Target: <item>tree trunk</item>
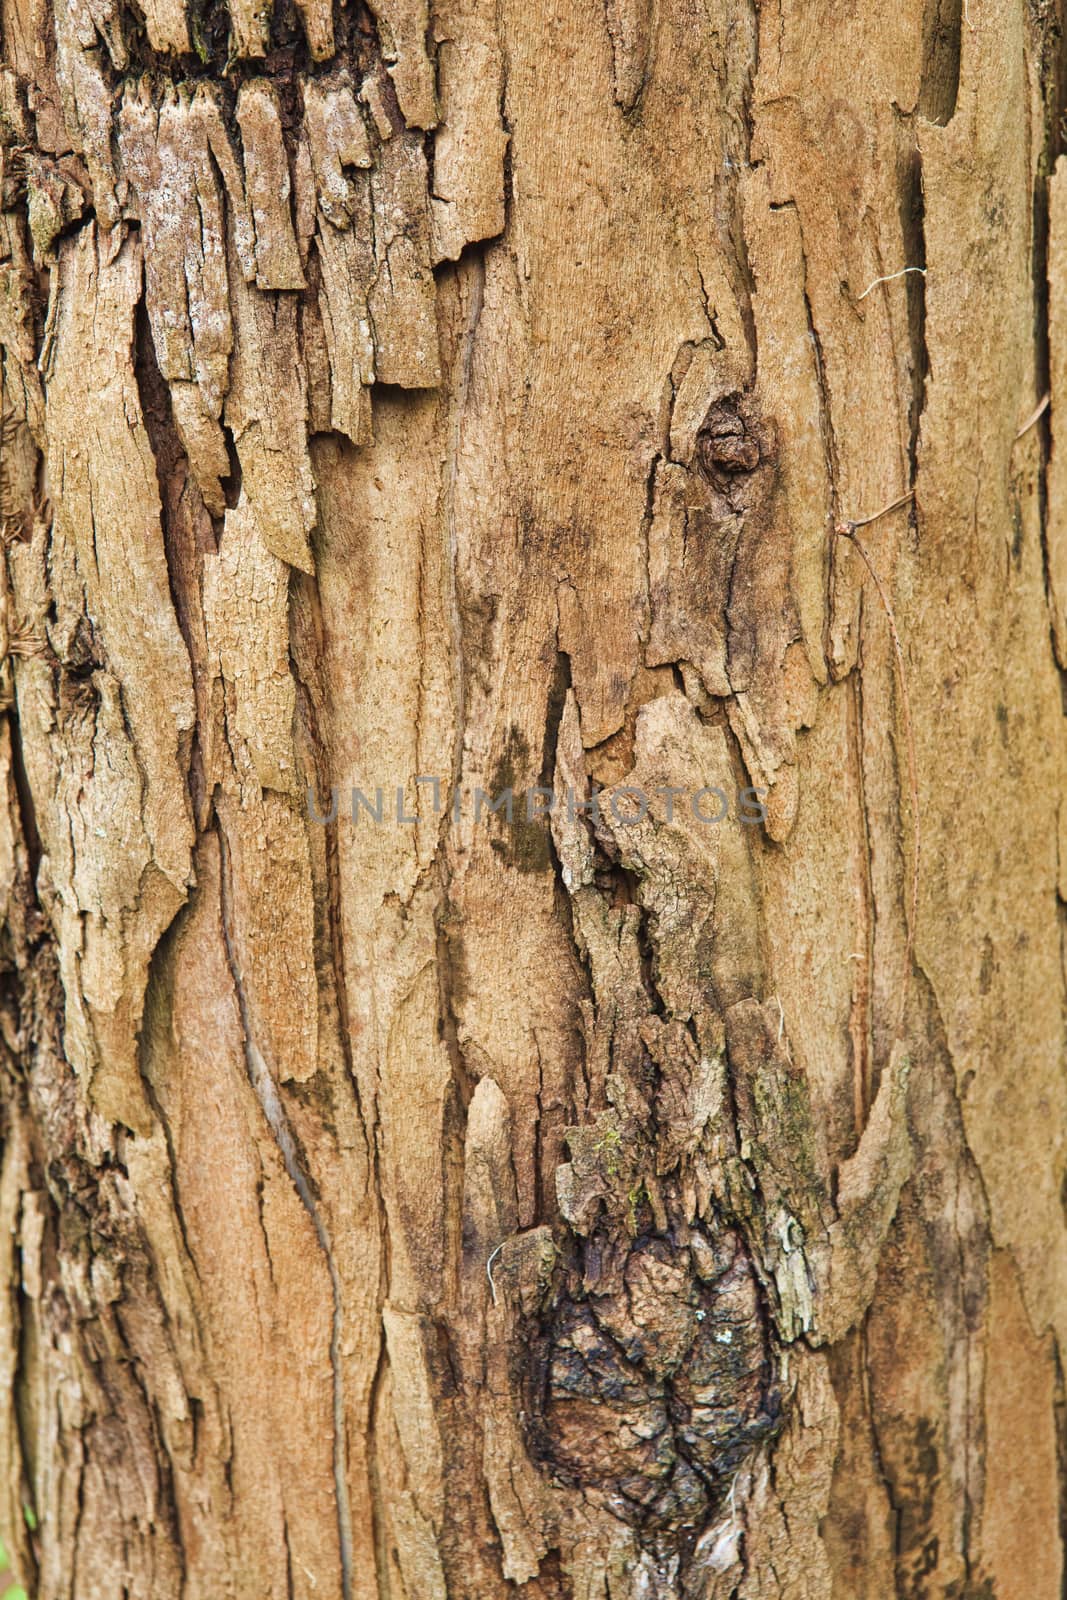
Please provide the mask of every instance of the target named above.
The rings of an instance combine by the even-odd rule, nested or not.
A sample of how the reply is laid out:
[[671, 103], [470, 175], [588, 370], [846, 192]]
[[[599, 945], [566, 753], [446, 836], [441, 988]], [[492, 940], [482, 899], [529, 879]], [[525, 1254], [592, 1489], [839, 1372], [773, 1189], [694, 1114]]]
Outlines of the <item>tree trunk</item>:
[[1063, 696], [1067, 654], [1067, 188], [1059, 0], [778, 0], [230, 0], [2, 0], [3, 720], [1, 794], [0, 1536], [38, 1600], [495, 1600], [745, 1600], [1060, 1599], [1067, 1506], [1064, 986]]

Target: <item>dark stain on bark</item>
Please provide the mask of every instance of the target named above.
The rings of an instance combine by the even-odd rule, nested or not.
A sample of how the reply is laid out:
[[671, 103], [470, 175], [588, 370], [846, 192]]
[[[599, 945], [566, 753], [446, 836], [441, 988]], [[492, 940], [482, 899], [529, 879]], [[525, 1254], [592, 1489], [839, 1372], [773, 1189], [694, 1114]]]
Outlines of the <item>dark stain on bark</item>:
[[[531, 1344], [531, 1453], [559, 1481], [589, 1494], [631, 1527], [648, 1547], [687, 1556], [707, 1523], [728, 1496], [733, 1476], [754, 1447], [778, 1430], [781, 1409], [755, 1268], [739, 1234], [729, 1227], [692, 1231], [686, 1243], [670, 1234], [648, 1233], [634, 1239], [606, 1224], [580, 1243]], [[650, 1216], [634, 1195], [634, 1218]]]

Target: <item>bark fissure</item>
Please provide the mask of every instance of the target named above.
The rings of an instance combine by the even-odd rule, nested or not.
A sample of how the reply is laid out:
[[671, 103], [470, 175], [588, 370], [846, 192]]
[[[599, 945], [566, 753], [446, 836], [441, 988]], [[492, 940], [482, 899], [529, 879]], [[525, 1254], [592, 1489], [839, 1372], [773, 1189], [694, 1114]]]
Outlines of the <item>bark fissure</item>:
[[216, 826], [222, 866], [220, 878], [222, 924], [228, 964], [241, 1017], [248, 1077], [290, 1178], [309, 1217], [328, 1269], [334, 1301], [329, 1359], [333, 1376], [334, 1478], [343, 1600], [350, 1600], [352, 1592], [353, 1535], [348, 1486], [343, 1368], [341, 1358], [344, 1311], [342, 1287], [331, 1240], [271, 1071], [255, 1039], [251, 1013], [235, 949], [229, 905], [232, 897], [230, 854], [221, 823]]

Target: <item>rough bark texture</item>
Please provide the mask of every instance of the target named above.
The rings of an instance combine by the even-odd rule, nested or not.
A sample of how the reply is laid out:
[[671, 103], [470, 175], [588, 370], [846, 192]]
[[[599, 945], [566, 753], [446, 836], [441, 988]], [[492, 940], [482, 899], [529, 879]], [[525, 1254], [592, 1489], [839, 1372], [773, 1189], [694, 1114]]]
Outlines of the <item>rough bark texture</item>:
[[[1063, 676], [1067, 669], [1067, 190], [1061, 17], [1054, 0], [351, 0], [0, 0], [3, 726], [0, 732], [2, 1167], [0, 1174], [0, 1533], [39, 1600], [666, 1600], [1060, 1599], [1064, 1575], [1067, 1320]], [[516, 815], [474, 808], [511, 787]]]

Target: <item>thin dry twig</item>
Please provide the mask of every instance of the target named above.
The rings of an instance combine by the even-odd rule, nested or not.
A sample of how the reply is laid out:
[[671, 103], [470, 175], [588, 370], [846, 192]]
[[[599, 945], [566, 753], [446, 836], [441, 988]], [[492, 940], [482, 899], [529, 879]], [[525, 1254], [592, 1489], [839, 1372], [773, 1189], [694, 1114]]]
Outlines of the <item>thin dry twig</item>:
[[858, 536], [857, 529], [872, 523], [913, 499], [915, 492], [910, 490], [872, 516], [836, 525], [834, 531], [837, 536], [848, 540], [854, 545], [873, 581], [889, 626], [901, 695], [901, 705], [907, 754], [909, 794], [913, 831], [913, 863], [909, 915], [907, 921], [906, 947], [897, 1036], [902, 1033], [910, 979], [918, 905], [920, 877], [921, 833], [916, 755], [905, 664], [902, 646], [890, 600], [866, 546]]
[[1046, 392], [1036, 407], [1019, 429], [1014, 437], [1016, 441], [1021, 438], [1033, 427], [1048, 408], [1050, 404], [1051, 397], [1050, 392]]
[[926, 276], [926, 268], [915, 266], [906, 266], [897, 272], [887, 275], [876, 277], [857, 298], [857, 302], [867, 297], [875, 287], [898, 279], [910, 273], [917, 273]]
[[870, 525], [914, 499], [914, 489], [910, 489], [876, 512], [866, 517], [841, 524], [842, 528], [852, 531]]
[[486, 1272], [491, 1291], [493, 1305], [497, 1306], [497, 1291], [492, 1272], [492, 1264], [503, 1249], [503, 1241], [491, 1253], [486, 1263]]

